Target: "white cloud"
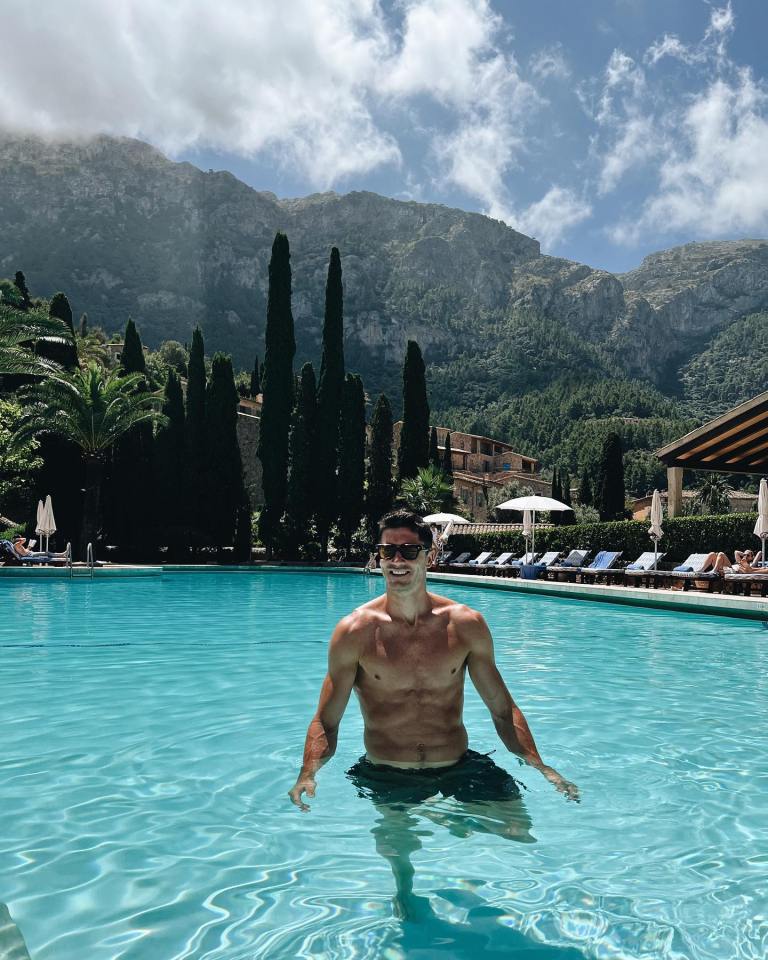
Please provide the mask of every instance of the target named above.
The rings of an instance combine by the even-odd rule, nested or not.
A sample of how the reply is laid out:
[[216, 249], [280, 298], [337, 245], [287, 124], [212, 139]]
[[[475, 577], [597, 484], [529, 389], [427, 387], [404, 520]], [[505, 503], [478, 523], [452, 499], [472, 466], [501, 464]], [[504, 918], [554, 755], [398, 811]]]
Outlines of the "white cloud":
[[768, 96], [747, 71], [743, 71], [735, 82], [715, 81], [683, 113], [678, 147], [660, 166], [660, 191], [648, 200], [640, 225], [670, 230], [690, 229], [704, 235], [744, 232], [762, 233], [768, 230], [768, 181], [765, 158], [768, 154]]
[[598, 191], [602, 196], [614, 190], [627, 171], [639, 165], [660, 152], [662, 148], [662, 141], [651, 118], [643, 115], [637, 115], [627, 119], [622, 125], [620, 133], [602, 160]]
[[539, 51], [530, 58], [530, 68], [532, 75], [542, 80], [553, 78], [559, 80], [569, 79], [571, 73], [561, 45], [559, 43]]
[[544, 247], [550, 247], [560, 241], [568, 230], [591, 216], [592, 208], [588, 202], [580, 198], [572, 191], [556, 185], [551, 187], [540, 200], [532, 204], [512, 221], [512, 225], [523, 232], [537, 237]]
[[238, 0], [219, 0], [215, 7], [201, 0], [172, 5], [146, 0], [127, 0], [119, 4], [88, 0], [64, 4], [51, 0], [30, 4], [25, 0], [5, 0], [5, 18], [14, 24], [14, 43], [4, 43], [0, 71], [0, 126], [53, 135], [111, 133], [142, 136], [172, 153], [194, 146], [209, 146], [246, 155], [268, 150], [286, 151], [315, 185], [326, 186], [343, 175], [399, 161], [399, 149], [393, 138], [379, 128], [372, 117], [368, 86], [391, 51], [376, 0], [292, 0], [292, 16], [286, 16], [284, 4]]

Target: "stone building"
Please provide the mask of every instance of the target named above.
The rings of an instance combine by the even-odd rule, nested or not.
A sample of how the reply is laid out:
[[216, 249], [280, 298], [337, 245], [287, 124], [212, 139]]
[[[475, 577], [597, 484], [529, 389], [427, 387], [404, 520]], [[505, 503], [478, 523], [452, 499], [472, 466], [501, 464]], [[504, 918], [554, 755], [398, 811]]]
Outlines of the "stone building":
[[[446, 435], [450, 432], [452, 461], [454, 477], [454, 495], [466, 512], [481, 522], [489, 517], [488, 498], [490, 490], [515, 480], [531, 489], [535, 494], [550, 495], [551, 483], [541, 477], [540, 464], [536, 459], [516, 452], [505, 442], [482, 436], [465, 433], [437, 426], [438, 452], [442, 457], [445, 450]], [[399, 447], [402, 420], [394, 423], [394, 442], [395, 452]]]

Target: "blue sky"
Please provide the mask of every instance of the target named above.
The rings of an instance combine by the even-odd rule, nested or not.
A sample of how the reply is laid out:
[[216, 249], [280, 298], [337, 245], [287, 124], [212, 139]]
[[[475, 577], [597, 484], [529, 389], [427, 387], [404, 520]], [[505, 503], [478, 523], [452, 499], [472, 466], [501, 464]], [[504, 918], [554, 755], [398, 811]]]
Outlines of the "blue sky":
[[[227, 169], [251, 185], [286, 197], [322, 191], [372, 190], [392, 197], [438, 202], [495, 216], [541, 241], [543, 251], [617, 271], [631, 269], [648, 252], [692, 240], [768, 235], [768, 5], [762, 0], [494, 0], [225, 0], [159, 4], [145, 0], [106, 5], [99, 0], [40, 1], [4, 0], [17, 39], [0, 66], [0, 126], [55, 136], [103, 132], [140, 137], [203, 168]], [[33, 60], [24, 53], [32, 45], [39, 55]]]

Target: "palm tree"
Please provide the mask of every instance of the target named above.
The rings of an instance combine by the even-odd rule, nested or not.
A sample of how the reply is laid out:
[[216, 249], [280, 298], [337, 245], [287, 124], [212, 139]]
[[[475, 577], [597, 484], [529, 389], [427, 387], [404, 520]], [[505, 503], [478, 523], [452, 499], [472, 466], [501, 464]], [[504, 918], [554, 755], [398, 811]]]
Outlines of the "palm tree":
[[86, 487], [81, 536], [81, 550], [95, 540], [105, 459], [108, 451], [120, 437], [137, 425], [146, 422], [164, 424], [167, 419], [158, 411], [163, 395], [136, 391], [144, 376], [138, 373], [121, 376], [118, 370], [108, 371], [92, 360], [83, 368], [70, 373], [60, 372], [39, 383], [22, 388], [18, 393], [24, 409], [12, 441], [12, 447], [16, 448], [33, 438], [45, 434], [58, 436], [79, 446], [85, 465]]
[[452, 500], [453, 487], [451, 483], [447, 481], [442, 471], [431, 465], [426, 467], [419, 468], [416, 477], [403, 480], [401, 488], [401, 496], [411, 511], [422, 516], [437, 512]]
[[729, 512], [730, 502], [730, 488], [724, 476], [709, 472], [700, 482], [697, 497], [700, 513], [712, 515], [717, 514], [725, 514]]
[[36, 356], [33, 349], [36, 342], [42, 342], [58, 344], [72, 344], [72, 334], [66, 323], [55, 317], [51, 317], [39, 310], [24, 311], [0, 305], [0, 375], [42, 375], [55, 373], [61, 370], [59, 365], [45, 358]]

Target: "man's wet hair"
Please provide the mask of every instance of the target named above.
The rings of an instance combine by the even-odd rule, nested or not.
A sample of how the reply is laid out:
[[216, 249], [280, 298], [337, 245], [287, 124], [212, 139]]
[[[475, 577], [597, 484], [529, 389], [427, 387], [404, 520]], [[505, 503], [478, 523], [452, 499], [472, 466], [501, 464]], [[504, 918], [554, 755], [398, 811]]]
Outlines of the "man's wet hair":
[[379, 531], [379, 536], [387, 529], [407, 528], [418, 535], [423, 545], [429, 549], [434, 545], [433, 532], [428, 524], [419, 516], [412, 512], [405, 510], [396, 510], [382, 516], [378, 523]]

